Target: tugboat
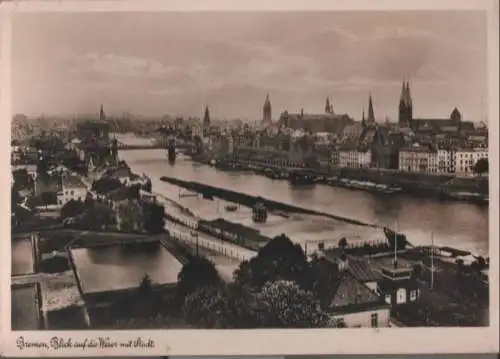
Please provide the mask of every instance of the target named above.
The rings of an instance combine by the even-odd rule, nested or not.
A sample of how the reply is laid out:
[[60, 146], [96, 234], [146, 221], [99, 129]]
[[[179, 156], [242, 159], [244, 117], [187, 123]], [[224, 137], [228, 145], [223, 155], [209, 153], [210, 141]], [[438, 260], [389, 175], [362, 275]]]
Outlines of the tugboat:
[[267, 208], [261, 203], [257, 203], [254, 207], [252, 211], [252, 218], [255, 223], [264, 223], [267, 221], [268, 213]]

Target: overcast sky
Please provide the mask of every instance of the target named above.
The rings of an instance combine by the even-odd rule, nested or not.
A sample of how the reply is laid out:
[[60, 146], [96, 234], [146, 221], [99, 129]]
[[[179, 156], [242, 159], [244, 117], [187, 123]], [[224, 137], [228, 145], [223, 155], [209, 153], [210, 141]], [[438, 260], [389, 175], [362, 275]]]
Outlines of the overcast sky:
[[402, 78], [410, 78], [415, 117], [447, 117], [456, 105], [469, 120], [480, 121], [482, 99], [486, 106], [486, 17], [480, 12], [415, 12], [326, 12], [154, 13], [90, 13], [16, 14], [13, 21], [12, 83], [13, 112], [29, 115], [92, 112], [97, 113], [102, 102], [107, 113], [128, 112], [147, 115], [180, 114], [187, 116], [201, 116], [204, 104], [209, 104], [213, 117], [260, 119], [266, 93], [270, 94], [274, 119], [283, 111], [295, 112], [323, 113], [326, 95], [331, 97], [335, 112], [360, 118], [363, 107], [367, 107], [369, 93], [373, 95], [376, 117], [396, 119]]

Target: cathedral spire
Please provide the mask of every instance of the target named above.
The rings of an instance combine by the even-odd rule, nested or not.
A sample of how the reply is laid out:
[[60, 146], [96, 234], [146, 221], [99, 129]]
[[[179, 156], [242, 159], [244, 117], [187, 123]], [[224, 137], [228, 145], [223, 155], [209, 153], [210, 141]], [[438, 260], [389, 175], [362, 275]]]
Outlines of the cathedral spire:
[[262, 117], [263, 122], [270, 123], [272, 122], [271, 113], [271, 103], [269, 98], [269, 94], [267, 94], [266, 97], [263, 108], [263, 119]]
[[405, 104], [406, 92], [406, 81], [404, 80], [403, 79], [402, 86], [400, 97], [400, 103]]
[[410, 85], [408, 80], [407, 79], [406, 86], [406, 98], [407, 96], [406, 102], [407, 106], [412, 106], [412, 101], [410, 89]]
[[375, 122], [375, 118], [374, 114], [373, 103], [371, 93], [369, 96], [369, 102], [368, 115], [367, 122], [370, 123], [370, 124]]
[[366, 125], [365, 116], [365, 110], [363, 105], [362, 114], [362, 120], [361, 122], [363, 127], [367, 126]]
[[101, 120], [105, 120], [105, 114], [103, 108], [103, 104], [101, 104], [99, 118]]
[[209, 126], [210, 124], [210, 117], [209, 108], [207, 104], [205, 107], [205, 108], [203, 120], [203, 125], [205, 126]]
[[331, 107], [330, 101], [328, 97], [326, 97], [325, 108], [325, 113], [330, 113]]

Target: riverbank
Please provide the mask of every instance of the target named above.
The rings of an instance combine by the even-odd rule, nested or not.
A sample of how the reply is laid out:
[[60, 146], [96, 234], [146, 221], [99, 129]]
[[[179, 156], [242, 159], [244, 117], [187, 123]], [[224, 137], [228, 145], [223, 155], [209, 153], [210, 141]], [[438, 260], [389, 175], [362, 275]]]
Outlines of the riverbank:
[[[407, 194], [421, 198], [434, 198], [440, 200], [458, 201], [484, 205], [489, 204], [489, 190], [488, 177], [481, 176], [475, 177], [457, 177], [449, 175], [433, 176], [425, 174], [405, 172], [396, 170], [361, 168], [346, 168], [332, 167], [327, 171], [308, 169], [293, 170], [295, 180], [299, 177], [302, 182], [319, 183], [327, 184], [331, 186], [355, 190], [360, 190], [380, 194]], [[193, 161], [198, 163], [212, 165], [221, 170], [230, 172], [239, 171], [252, 171], [257, 174], [265, 176], [274, 180], [290, 180], [290, 172], [285, 168], [280, 168], [264, 163], [240, 160], [236, 161], [223, 159], [211, 162], [205, 158], [193, 158]]]

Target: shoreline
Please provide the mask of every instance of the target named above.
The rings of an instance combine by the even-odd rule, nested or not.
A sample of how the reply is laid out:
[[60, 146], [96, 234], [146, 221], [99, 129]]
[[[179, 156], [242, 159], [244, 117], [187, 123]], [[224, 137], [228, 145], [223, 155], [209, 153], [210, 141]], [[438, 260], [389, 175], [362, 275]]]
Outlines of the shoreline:
[[[483, 177], [469, 178], [458, 178], [451, 176], [432, 176], [415, 173], [408, 173], [389, 170], [378, 170], [363, 168], [358, 169], [346, 168], [333, 168], [328, 172], [311, 169], [304, 169], [296, 171], [297, 174], [323, 180], [311, 184], [321, 183], [329, 186], [372, 193], [376, 195], [393, 195], [404, 194], [420, 198], [432, 198], [438, 201], [446, 201], [467, 203], [482, 206], [489, 206], [489, 191], [483, 187], [488, 186], [488, 179]], [[193, 163], [211, 166], [225, 172], [237, 172], [250, 171], [273, 180], [288, 180], [288, 178], [277, 178], [266, 175], [267, 170], [287, 172], [287, 168], [279, 168], [263, 163], [254, 163], [250, 161], [218, 160], [214, 163], [205, 158], [190, 156]], [[374, 186], [359, 187], [342, 182], [342, 180], [371, 182]], [[393, 191], [385, 193], [374, 188], [380, 186], [400, 187], [400, 191]], [[468, 182], [469, 183], [456, 185], [451, 182], [455, 180]], [[336, 176], [335, 180], [327, 181]], [[406, 176], [406, 179], [397, 176]]]

